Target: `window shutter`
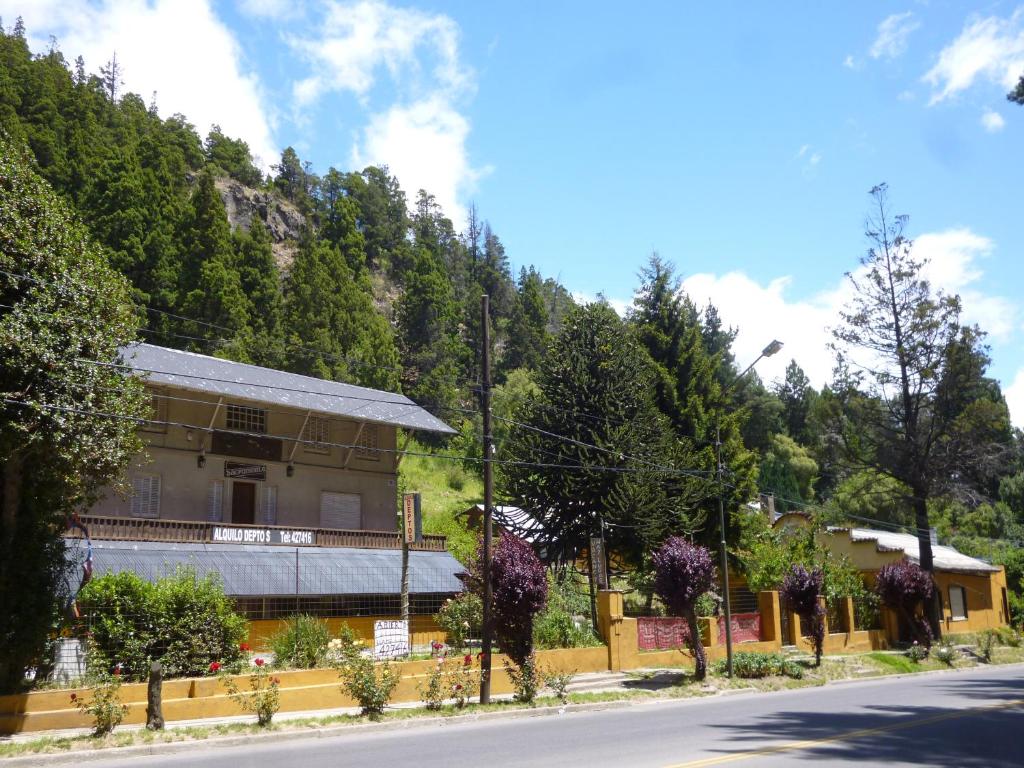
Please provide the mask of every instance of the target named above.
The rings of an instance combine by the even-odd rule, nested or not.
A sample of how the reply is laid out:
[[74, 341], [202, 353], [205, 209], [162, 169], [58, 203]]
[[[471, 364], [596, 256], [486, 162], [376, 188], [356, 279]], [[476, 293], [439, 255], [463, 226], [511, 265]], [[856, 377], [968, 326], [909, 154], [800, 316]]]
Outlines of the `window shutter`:
[[131, 514], [135, 517], [141, 517], [154, 518], [159, 517], [160, 509], [160, 475], [137, 475], [132, 479], [133, 491], [131, 502]]
[[277, 486], [264, 485], [261, 502], [261, 519], [263, 524], [268, 525], [276, 525], [277, 521]]
[[361, 498], [359, 494], [324, 492], [321, 495], [321, 507], [320, 514], [321, 526], [325, 528], [355, 530], [361, 529]]
[[207, 519], [212, 522], [221, 522], [223, 519], [223, 504], [224, 480], [215, 480], [210, 483], [208, 488], [207, 507]]

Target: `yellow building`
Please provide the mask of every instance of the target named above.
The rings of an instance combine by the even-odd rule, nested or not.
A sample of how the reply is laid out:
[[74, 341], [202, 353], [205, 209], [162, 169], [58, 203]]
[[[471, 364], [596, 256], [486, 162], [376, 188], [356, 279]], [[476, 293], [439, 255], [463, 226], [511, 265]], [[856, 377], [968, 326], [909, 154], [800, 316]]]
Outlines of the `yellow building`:
[[[942, 601], [943, 611], [943, 632], [953, 634], [974, 632], [1008, 625], [1009, 619], [1006, 576], [1004, 569], [966, 555], [951, 547], [933, 543], [934, 580]], [[915, 535], [862, 528], [845, 528], [833, 527], [816, 534], [817, 542], [835, 557], [846, 557], [870, 586], [881, 567], [889, 563], [904, 559], [919, 563], [919, 542]], [[810, 524], [808, 516], [798, 513], [790, 513], [781, 516], [774, 524], [777, 528], [805, 527]], [[901, 630], [894, 612], [885, 610], [882, 623], [890, 641], [900, 641]]]

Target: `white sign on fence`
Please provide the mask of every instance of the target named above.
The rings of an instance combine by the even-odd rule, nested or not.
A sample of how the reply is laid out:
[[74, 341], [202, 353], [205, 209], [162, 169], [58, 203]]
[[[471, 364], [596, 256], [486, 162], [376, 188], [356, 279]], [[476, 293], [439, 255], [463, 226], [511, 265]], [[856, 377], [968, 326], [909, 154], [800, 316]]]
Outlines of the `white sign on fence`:
[[410, 649], [408, 622], [400, 620], [381, 620], [374, 623], [374, 658], [379, 660], [386, 659], [402, 658], [409, 655]]

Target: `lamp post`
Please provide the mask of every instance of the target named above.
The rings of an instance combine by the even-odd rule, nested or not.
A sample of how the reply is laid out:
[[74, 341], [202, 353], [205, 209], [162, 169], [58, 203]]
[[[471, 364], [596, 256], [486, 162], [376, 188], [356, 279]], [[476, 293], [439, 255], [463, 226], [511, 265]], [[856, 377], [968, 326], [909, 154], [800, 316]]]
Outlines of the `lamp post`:
[[[733, 678], [733, 653], [731, 623], [731, 604], [729, 590], [729, 584], [724, 507], [724, 466], [722, 460], [722, 447], [720, 433], [721, 410], [716, 416], [716, 473], [718, 488], [718, 500], [720, 543], [720, 553], [723, 587], [723, 603], [725, 618], [725, 626], [727, 661], [727, 676]], [[746, 374], [750, 372], [761, 359], [772, 356], [782, 349], [784, 343], [774, 340], [764, 348], [758, 358], [743, 371], [723, 393], [723, 400]]]

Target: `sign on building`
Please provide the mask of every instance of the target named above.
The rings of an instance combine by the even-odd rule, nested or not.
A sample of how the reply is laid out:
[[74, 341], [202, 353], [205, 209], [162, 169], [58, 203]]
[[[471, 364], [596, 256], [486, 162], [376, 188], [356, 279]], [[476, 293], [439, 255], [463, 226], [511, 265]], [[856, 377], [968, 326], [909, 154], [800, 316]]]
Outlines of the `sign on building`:
[[609, 583], [607, 569], [607, 563], [604, 550], [604, 543], [602, 539], [598, 537], [592, 537], [590, 540], [590, 553], [592, 570], [595, 580], [598, 589], [609, 589]]
[[409, 655], [410, 649], [408, 622], [401, 620], [379, 620], [374, 622], [374, 658], [378, 660], [403, 658]]
[[406, 544], [412, 544], [422, 540], [421, 498], [419, 493], [408, 493], [403, 495], [403, 524], [404, 540]]
[[277, 528], [214, 526], [212, 530], [211, 540], [215, 543], [223, 543], [257, 545], [314, 546], [316, 542], [315, 532], [311, 530], [292, 530]]
[[224, 470], [224, 474], [225, 478], [240, 480], [266, 480], [267, 468], [265, 464], [254, 464], [225, 461]]

